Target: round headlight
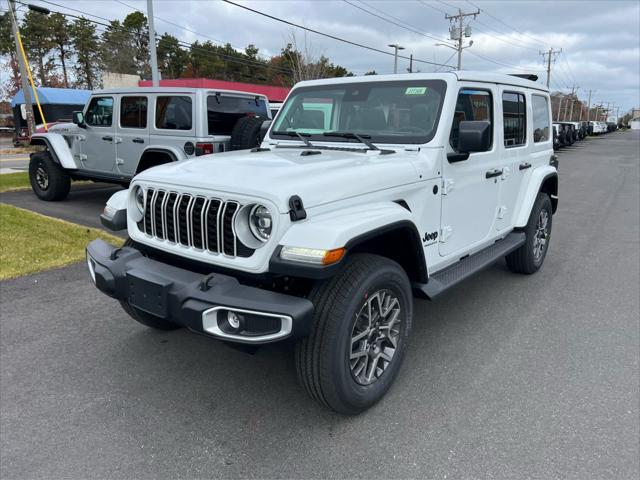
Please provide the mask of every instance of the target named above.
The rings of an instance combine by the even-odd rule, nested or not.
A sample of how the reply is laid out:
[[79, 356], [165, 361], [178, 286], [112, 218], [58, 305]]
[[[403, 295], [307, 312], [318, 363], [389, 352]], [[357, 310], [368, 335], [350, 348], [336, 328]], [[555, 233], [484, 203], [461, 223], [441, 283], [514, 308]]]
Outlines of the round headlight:
[[145, 208], [145, 197], [144, 190], [139, 186], [135, 186], [134, 189], [134, 199], [136, 206], [138, 210], [141, 215], [144, 214]]
[[258, 204], [253, 206], [249, 214], [249, 225], [251, 231], [256, 238], [262, 242], [266, 242], [270, 238], [272, 231], [272, 217], [270, 212], [267, 207]]

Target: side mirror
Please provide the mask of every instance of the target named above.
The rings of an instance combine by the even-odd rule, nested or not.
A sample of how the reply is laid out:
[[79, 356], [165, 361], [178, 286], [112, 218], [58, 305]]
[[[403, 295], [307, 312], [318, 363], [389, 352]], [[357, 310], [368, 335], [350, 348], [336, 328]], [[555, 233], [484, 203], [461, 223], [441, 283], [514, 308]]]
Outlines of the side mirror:
[[263, 140], [266, 136], [268, 130], [272, 122], [272, 120], [265, 120], [262, 124], [260, 130], [260, 139]]
[[73, 112], [72, 113], [72, 122], [82, 128], [83, 128], [87, 127], [84, 121], [84, 116], [82, 111], [75, 111]]
[[459, 123], [458, 144], [458, 153], [449, 153], [447, 156], [449, 162], [451, 163], [463, 161], [468, 159], [470, 153], [488, 151], [491, 147], [492, 142], [491, 133], [491, 125], [489, 121], [462, 121]]
[[491, 147], [491, 124], [487, 121], [461, 121], [459, 127], [459, 135], [458, 150], [464, 153], [481, 152], [488, 151]]

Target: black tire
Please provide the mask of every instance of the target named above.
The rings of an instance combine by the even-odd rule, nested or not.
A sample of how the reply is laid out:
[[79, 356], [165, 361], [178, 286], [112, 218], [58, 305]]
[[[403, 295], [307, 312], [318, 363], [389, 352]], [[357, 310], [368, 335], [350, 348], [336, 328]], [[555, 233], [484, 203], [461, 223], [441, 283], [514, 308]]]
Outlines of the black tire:
[[[412, 294], [409, 280], [405, 272], [396, 262], [380, 256], [369, 254], [355, 254], [348, 258], [340, 274], [325, 282], [316, 285], [309, 296], [315, 308], [312, 330], [310, 336], [299, 341], [296, 347], [296, 368], [299, 381], [311, 397], [323, 405], [339, 413], [350, 415], [358, 414], [375, 404], [388, 391], [396, 377], [405, 354], [412, 325]], [[397, 333], [386, 327], [390, 333], [394, 333], [396, 347], [390, 357], [390, 362], [372, 363], [374, 367], [381, 364], [381, 374], [377, 376], [377, 368], [372, 369], [376, 378], [369, 384], [363, 384], [371, 360], [376, 354], [379, 359], [382, 351], [389, 356], [391, 343], [388, 339], [378, 343], [382, 330], [377, 326], [368, 334], [363, 332], [355, 333], [364, 318], [360, 315], [366, 308], [367, 302], [371, 302], [372, 310], [381, 297], [396, 298], [399, 309], [397, 327]], [[352, 352], [352, 337], [354, 333], [365, 335], [356, 345], [358, 351]], [[365, 362], [364, 377], [359, 380], [357, 371], [361, 366], [361, 362]], [[363, 358], [352, 359], [351, 355], [359, 355]], [[370, 340], [375, 347], [367, 348]]]
[[[537, 272], [542, 265], [546, 256], [548, 250], [552, 226], [552, 205], [551, 200], [548, 194], [540, 192], [537, 197], [531, 212], [530, 217], [524, 231], [526, 235], [526, 241], [522, 246], [505, 257], [508, 268], [514, 273], [531, 274]], [[543, 215], [547, 220], [544, 230], [544, 243], [542, 249], [538, 250], [539, 245], [535, 239], [541, 240], [542, 233], [540, 223]]]
[[239, 119], [236, 123], [231, 134], [231, 150], [239, 150], [250, 149], [259, 146], [262, 140], [260, 133], [261, 127], [265, 119], [261, 117], [251, 117], [247, 116]]
[[39, 152], [31, 155], [29, 166], [29, 177], [33, 192], [42, 200], [49, 201], [59, 201], [65, 199], [70, 191], [71, 179], [61, 166], [55, 163], [48, 152]]
[[[169, 321], [143, 311], [133, 306], [126, 300], [120, 300], [120, 303], [125, 312], [135, 320], [140, 323], [148, 327], [160, 330], [168, 331], [178, 329], [182, 327]], [[129, 237], [123, 244], [124, 247], [132, 247], [136, 245]]]

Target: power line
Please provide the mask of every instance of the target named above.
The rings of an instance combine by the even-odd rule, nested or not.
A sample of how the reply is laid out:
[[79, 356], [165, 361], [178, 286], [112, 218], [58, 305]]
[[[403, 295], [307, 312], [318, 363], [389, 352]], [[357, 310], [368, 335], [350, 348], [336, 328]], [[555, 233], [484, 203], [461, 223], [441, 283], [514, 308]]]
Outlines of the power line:
[[[486, 10], [481, 8], [477, 5], [469, 0], [464, 0], [468, 3], [474, 7], [480, 10], [488, 16], [498, 22], [505, 26], [511, 30], [517, 31], [519, 30], [503, 21], [497, 17]], [[521, 32], [521, 35], [525, 36], [533, 40], [537, 44], [547, 47], [546, 42], [542, 42], [539, 40], [525, 33]]]
[[355, 4], [348, 0], [342, 0], [346, 3], [368, 14], [387, 22], [412, 32], [425, 37], [438, 41], [443, 41], [443, 39], [425, 33], [421, 31], [400, 19], [389, 14], [365, 2], [360, 1], [369, 8], [380, 13], [396, 20], [403, 23], [404, 25], [395, 22], [361, 7]]
[[[261, 11], [227, 0], [222, 0], [224, 2], [237, 7], [288, 25], [338, 41], [354, 46], [390, 56], [394, 56], [394, 53], [383, 50], [370, 46], [362, 44], [326, 33], [300, 25], [284, 19], [279, 18]], [[415, 62], [423, 63], [433, 65], [450, 67], [451, 66], [414, 58]], [[399, 55], [400, 58], [409, 59], [407, 56]]]
[[432, 5], [422, 0], [417, 0], [419, 3], [429, 8], [433, 9], [442, 13], [446, 15], [447, 13], [447, 12]]

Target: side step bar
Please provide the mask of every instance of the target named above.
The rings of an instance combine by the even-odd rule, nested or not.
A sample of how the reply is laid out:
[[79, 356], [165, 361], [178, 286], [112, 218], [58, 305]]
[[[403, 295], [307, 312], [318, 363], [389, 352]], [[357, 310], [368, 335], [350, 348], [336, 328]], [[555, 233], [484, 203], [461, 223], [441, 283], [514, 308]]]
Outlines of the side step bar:
[[504, 238], [498, 241], [482, 250], [459, 261], [458, 262], [435, 273], [429, 277], [428, 283], [413, 283], [413, 290], [429, 299], [433, 299], [445, 291], [481, 270], [491, 265], [501, 258], [515, 250], [524, 244], [526, 237], [524, 232], [512, 232]]

